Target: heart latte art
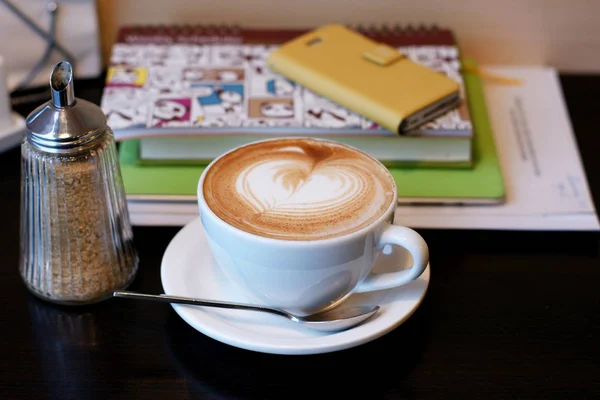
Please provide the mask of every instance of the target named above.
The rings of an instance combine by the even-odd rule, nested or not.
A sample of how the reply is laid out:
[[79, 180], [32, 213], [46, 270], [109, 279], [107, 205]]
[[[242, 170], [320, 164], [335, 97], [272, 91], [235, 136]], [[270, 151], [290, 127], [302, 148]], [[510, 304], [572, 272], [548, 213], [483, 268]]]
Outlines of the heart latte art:
[[204, 197], [210, 209], [220, 218], [231, 225], [248, 232], [267, 237], [290, 240], [311, 240], [328, 238], [351, 233], [369, 225], [381, 216], [390, 206], [394, 198], [395, 184], [385, 167], [364, 153], [333, 142], [309, 139], [280, 139], [261, 142], [242, 147], [224, 156], [212, 165], [205, 178], [203, 186]]

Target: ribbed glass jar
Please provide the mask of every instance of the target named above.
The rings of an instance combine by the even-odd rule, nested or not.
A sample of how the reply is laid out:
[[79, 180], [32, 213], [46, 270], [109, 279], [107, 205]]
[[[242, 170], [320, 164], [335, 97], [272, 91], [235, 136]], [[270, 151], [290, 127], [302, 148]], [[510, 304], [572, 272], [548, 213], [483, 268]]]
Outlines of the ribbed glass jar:
[[22, 145], [21, 224], [21, 240], [20, 273], [28, 289], [37, 296], [52, 302], [64, 304], [85, 304], [97, 302], [110, 297], [113, 291], [125, 288], [135, 277], [138, 267], [138, 257], [133, 244], [133, 236], [112, 131], [107, 127], [105, 132], [90, 145], [78, 151], [71, 151], [67, 154], [44, 152], [26, 140]]

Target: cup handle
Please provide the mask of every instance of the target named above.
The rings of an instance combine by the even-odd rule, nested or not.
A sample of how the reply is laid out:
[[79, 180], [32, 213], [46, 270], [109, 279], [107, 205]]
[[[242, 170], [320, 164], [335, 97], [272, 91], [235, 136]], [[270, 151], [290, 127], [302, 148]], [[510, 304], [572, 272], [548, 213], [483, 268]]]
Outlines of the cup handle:
[[383, 231], [377, 244], [377, 248], [383, 248], [386, 244], [395, 245], [405, 248], [412, 256], [413, 260], [413, 264], [411, 268], [397, 272], [383, 273], [379, 274], [371, 272], [357, 287], [354, 291], [356, 293], [387, 289], [404, 285], [416, 279], [422, 274], [429, 262], [429, 253], [427, 244], [419, 234], [410, 228], [394, 225], [388, 225]]

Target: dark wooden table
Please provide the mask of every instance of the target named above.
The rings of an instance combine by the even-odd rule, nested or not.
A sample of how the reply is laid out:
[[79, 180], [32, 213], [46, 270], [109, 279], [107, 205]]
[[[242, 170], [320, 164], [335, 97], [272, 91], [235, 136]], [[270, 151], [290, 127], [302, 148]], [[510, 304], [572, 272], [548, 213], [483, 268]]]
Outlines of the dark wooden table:
[[[0, 282], [1, 331], [0, 336], [1, 377], [0, 398], [7, 399], [148, 399], [341, 398], [345, 396], [368, 399], [425, 398], [576, 398], [600, 398], [600, 274], [599, 237], [598, 233], [420, 230], [431, 249], [432, 280], [423, 304], [408, 321], [384, 337], [359, 347], [335, 353], [306, 356], [281, 356], [257, 353], [231, 347], [200, 334], [181, 320], [169, 305], [117, 300], [80, 308], [55, 306], [36, 299], [26, 290], [18, 274], [20, 154], [18, 149], [0, 155], [0, 208], [3, 213], [0, 224], [0, 252], [4, 274]], [[600, 197], [600, 141], [598, 103], [600, 95], [600, 76], [561, 76], [565, 95], [597, 208]], [[164, 249], [179, 229], [160, 227], [139, 227], [134, 230], [136, 244], [141, 256], [140, 271], [131, 289], [146, 292], [162, 292], [158, 269]], [[76, 83], [77, 96], [99, 102], [102, 80]], [[27, 104], [16, 107], [25, 116], [33, 107]]]

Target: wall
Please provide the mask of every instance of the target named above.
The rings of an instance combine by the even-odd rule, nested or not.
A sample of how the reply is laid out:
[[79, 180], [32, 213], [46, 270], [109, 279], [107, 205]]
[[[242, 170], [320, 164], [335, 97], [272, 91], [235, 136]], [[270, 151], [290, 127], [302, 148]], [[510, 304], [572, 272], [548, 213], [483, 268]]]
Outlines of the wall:
[[312, 27], [331, 22], [354, 24], [435, 24], [453, 29], [465, 55], [475, 58], [481, 63], [526, 64], [546, 64], [554, 66], [565, 72], [600, 72], [600, 1], [572, 0], [379, 0], [220, 0], [215, 1], [197, 0], [98, 0], [104, 56], [108, 55], [118, 27], [125, 24], [148, 24], [152, 23], [173, 24], [181, 23], [192, 24], [237, 24], [243, 26], [286, 27]]

